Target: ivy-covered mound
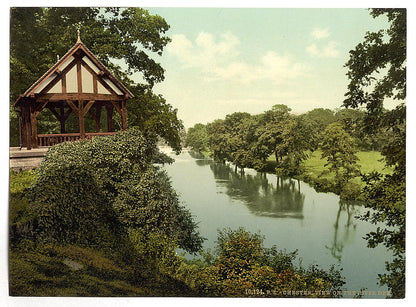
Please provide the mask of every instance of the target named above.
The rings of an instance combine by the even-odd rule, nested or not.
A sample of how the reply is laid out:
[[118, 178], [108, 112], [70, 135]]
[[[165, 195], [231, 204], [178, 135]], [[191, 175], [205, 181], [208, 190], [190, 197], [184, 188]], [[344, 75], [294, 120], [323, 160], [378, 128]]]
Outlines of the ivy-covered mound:
[[39, 227], [39, 238], [59, 242], [102, 246], [103, 242], [111, 244], [111, 240], [118, 240], [133, 229], [148, 233], [154, 232], [166, 235], [177, 241], [179, 246], [191, 252], [196, 252], [201, 246], [202, 240], [196, 231], [196, 226], [187, 210], [180, 206], [177, 195], [172, 189], [166, 173], [153, 165], [158, 162], [169, 162], [169, 158], [161, 155], [158, 151], [155, 140], [148, 136], [143, 136], [136, 128], [113, 136], [96, 138], [91, 141], [87, 140], [60, 144], [50, 149], [39, 169], [37, 179], [30, 192], [31, 208], [36, 214]]

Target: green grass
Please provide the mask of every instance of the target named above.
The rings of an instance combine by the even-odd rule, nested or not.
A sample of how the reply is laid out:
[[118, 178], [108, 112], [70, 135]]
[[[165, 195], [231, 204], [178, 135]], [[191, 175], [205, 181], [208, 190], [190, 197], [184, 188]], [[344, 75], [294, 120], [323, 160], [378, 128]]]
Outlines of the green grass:
[[[360, 171], [363, 173], [368, 173], [372, 171], [376, 171], [385, 174], [392, 174], [392, 168], [387, 168], [382, 160], [383, 158], [380, 152], [374, 151], [360, 151], [356, 154], [359, 159], [358, 163], [360, 167]], [[310, 158], [304, 162], [305, 172], [312, 180], [319, 177], [322, 172], [328, 168], [324, 166], [328, 161], [325, 159], [321, 159], [322, 152], [319, 149], [311, 154]], [[356, 177], [351, 180], [351, 182], [364, 186], [364, 184], [361, 180], [361, 177]], [[325, 178], [330, 180], [334, 180], [334, 174], [326, 174], [320, 178]]]
[[24, 243], [11, 249], [9, 255], [9, 279], [10, 283], [9, 294], [13, 296], [130, 296], [195, 296], [188, 286], [169, 277], [158, 274], [147, 277], [137, 275], [140, 271], [133, 271], [130, 267], [118, 264], [95, 249], [89, 248], [83, 248], [71, 245], [59, 246], [50, 244], [35, 246], [33, 242], [25, 241]]
[[385, 163], [382, 161], [383, 157], [380, 152], [372, 151], [361, 151], [357, 153], [359, 160], [358, 164], [359, 163], [361, 167], [361, 172], [364, 173], [368, 173], [372, 171], [376, 171], [381, 173], [384, 174], [391, 174], [393, 171], [391, 167], [385, 167]]
[[[356, 154], [359, 159], [358, 163], [360, 167], [362, 173], [367, 173], [373, 171], [377, 171], [381, 173], [390, 173], [392, 172], [391, 168], [385, 168], [385, 164], [381, 161], [383, 157], [380, 152], [374, 151], [361, 151]], [[310, 158], [305, 161], [304, 165], [307, 171], [315, 175], [319, 175], [323, 171], [328, 168], [324, 166], [327, 162], [326, 159], [321, 159], [322, 152], [319, 149], [311, 154]]]
[[[385, 174], [392, 174], [392, 168], [387, 168], [382, 160], [383, 157], [380, 152], [374, 151], [360, 151], [356, 154], [359, 159], [358, 164], [360, 165], [360, 169], [362, 173], [368, 173], [372, 171], [376, 171]], [[310, 155], [309, 159], [304, 161], [305, 173], [306, 176], [313, 180], [318, 178], [324, 170], [327, 170], [327, 167], [323, 166], [327, 163], [327, 159], [321, 159], [322, 151], [320, 150], [316, 150]], [[359, 184], [363, 187], [363, 184], [360, 177], [352, 178], [352, 182]], [[327, 174], [319, 178], [333, 180], [335, 176], [332, 174]], [[275, 165], [275, 158], [273, 154], [267, 159], [268, 163]]]

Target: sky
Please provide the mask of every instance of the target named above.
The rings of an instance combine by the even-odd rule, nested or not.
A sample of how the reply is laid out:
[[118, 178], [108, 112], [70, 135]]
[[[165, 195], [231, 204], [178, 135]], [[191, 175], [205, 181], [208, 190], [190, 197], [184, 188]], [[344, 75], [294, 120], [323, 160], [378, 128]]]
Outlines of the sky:
[[262, 113], [276, 104], [284, 104], [290, 107], [294, 114], [300, 114], [316, 108], [326, 108], [333, 109], [341, 107], [348, 84], [345, 65], [349, 58], [349, 51], [362, 41], [367, 31], [376, 31], [389, 25], [385, 17], [372, 18], [367, 9], [271, 8], [197, 8], [145, 7], [150, 13], [160, 15], [171, 26], [167, 34], [172, 40], [165, 48], [163, 55], [154, 59], [165, 69], [165, 81], [154, 86], [154, 92], [162, 95], [173, 107], [178, 109], [178, 115], [187, 129], [197, 123], [207, 123], [234, 112]]

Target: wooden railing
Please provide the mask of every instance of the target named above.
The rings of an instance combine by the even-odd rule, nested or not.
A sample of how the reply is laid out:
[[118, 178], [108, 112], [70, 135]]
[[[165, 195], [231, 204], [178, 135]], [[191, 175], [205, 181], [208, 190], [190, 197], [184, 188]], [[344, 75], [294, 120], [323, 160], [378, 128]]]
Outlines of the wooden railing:
[[[38, 146], [52, 146], [59, 143], [75, 141], [82, 139], [81, 134], [79, 133], [67, 133], [65, 134], [38, 134]], [[98, 133], [86, 133], [84, 139], [91, 139], [95, 137], [102, 136], [112, 135], [116, 133], [114, 132], [100, 132]]]

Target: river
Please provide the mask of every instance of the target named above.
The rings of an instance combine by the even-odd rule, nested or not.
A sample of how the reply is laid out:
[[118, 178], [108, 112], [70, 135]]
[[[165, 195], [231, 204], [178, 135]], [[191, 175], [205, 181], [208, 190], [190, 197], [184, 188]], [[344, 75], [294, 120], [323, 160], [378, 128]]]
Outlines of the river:
[[[346, 279], [345, 289], [349, 291], [358, 291], [364, 288], [368, 291], [386, 291], [387, 287], [380, 287], [377, 283], [377, 274], [385, 272], [385, 261], [390, 260], [390, 256], [384, 247], [366, 248], [365, 234], [375, 230], [375, 226], [354, 217], [367, 210], [358, 202], [350, 201], [340, 201], [339, 197], [332, 193], [318, 193], [308, 184], [291, 179], [283, 179], [271, 174], [260, 173], [247, 168], [245, 174], [235, 173], [232, 166], [214, 162], [196, 153], [184, 150], [179, 156], [169, 153], [175, 160], [174, 164], [164, 166], [172, 181], [172, 185], [179, 195], [182, 204], [190, 210], [198, 224], [201, 235], [205, 237], [204, 248], [214, 249], [218, 229], [228, 228], [235, 229], [241, 226], [252, 232], [259, 232], [265, 237], [264, 246], [269, 248], [273, 245], [288, 252], [298, 249], [298, 256], [305, 267], [314, 263], [326, 269], [333, 264], [342, 270], [342, 274]], [[368, 298], [384, 298], [385, 296], [372, 293]]]

